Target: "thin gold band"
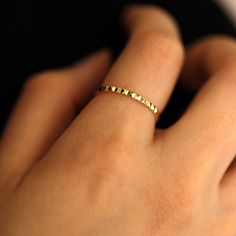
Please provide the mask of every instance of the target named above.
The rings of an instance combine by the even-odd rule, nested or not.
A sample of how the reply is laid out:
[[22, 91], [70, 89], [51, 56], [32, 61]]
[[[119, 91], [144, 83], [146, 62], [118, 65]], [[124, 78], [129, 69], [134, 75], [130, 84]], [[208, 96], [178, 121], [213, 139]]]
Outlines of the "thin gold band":
[[108, 86], [100, 86], [98, 90], [97, 89], [97, 93], [104, 91], [105, 92], [110, 92], [124, 95], [129, 97], [141, 103], [150, 109], [155, 115], [159, 117], [160, 115], [160, 113], [157, 107], [152, 103], [151, 102], [140, 95], [136, 93], [120, 87], [107, 85]]

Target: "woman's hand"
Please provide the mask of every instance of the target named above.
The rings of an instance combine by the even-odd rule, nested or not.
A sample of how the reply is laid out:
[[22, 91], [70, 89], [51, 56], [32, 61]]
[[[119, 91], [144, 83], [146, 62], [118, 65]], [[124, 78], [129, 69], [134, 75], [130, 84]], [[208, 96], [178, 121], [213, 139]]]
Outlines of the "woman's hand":
[[127, 97], [115, 94], [105, 93], [92, 97], [99, 85], [114, 85], [135, 91], [153, 102], [162, 111], [167, 103], [182, 67], [184, 56], [184, 51], [179, 38], [179, 33], [173, 19], [163, 10], [149, 6], [134, 6], [126, 9], [123, 19], [131, 37], [128, 44], [109, 72], [110, 57], [107, 52], [100, 52], [69, 68], [45, 73], [36, 76], [28, 81], [1, 140], [0, 159], [0, 235], [5, 236], [132, 236], [190, 235], [195, 236], [232, 236], [236, 234], [236, 167], [231, 164], [234, 159], [236, 151], [236, 44], [234, 40], [224, 37], [213, 37], [200, 41], [188, 49], [183, 74], [183, 82], [190, 84], [196, 83], [198, 77], [209, 78], [187, 111], [177, 123], [166, 130], [155, 130], [155, 117], [147, 108]]

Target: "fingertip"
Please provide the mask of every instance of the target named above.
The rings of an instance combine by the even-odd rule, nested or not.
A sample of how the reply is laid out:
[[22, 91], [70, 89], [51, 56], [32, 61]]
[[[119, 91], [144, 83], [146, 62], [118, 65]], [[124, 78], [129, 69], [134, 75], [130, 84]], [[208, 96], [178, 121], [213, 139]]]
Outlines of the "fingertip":
[[125, 5], [122, 11], [122, 14], [125, 18], [127, 16], [136, 14], [141, 13], [148, 10], [149, 11], [157, 11], [159, 7], [157, 5], [151, 4], [145, 4], [135, 3], [132, 3]]
[[106, 47], [104, 48], [102, 48], [92, 53], [91, 53], [84, 58], [79, 60], [80, 61], [76, 61], [72, 66], [76, 68], [81, 66], [83, 64], [90, 64], [88, 65], [100, 63], [104, 64], [110, 64], [112, 60], [112, 52], [110, 48]]
[[145, 17], [145, 13], [148, 7], [149, 8], [157, 8], [156, 6], [152, 5], [152, 6], [144, 4], [131, 3], [131, 4], [126, 5], [123, 9], [121, 13], [121, 21], [122, 23], [128, 31], [135, 26], [133, 25], [137, 23], [137, 19], [143, 18], [144, 17], [140, 16], [144, 14]]
[[107, 47], [103, 48], [95, 52], [92, 56], [96, 58], [97, 59], [108, 61], [111, 61], [112, 59], [113, 54], [111, 49]]
[[163, 8], [157, 5], [151, 4], [131, 4], [124, 7], [121, 15], [121, 19], [122, 23], [127, 31], [132, 33], [134, 31], [138, 28], [139, 30], [143, 28], [148, 29], [148, 28], [152, 29], [161, 30], [156, 27], [156, 26], [161, 24], [164, 28], [172, 29], [172, 34], [179, 39], [181, 39], [181, 35], [179, 25], [177, 21], [173, 15], [169, 12]]

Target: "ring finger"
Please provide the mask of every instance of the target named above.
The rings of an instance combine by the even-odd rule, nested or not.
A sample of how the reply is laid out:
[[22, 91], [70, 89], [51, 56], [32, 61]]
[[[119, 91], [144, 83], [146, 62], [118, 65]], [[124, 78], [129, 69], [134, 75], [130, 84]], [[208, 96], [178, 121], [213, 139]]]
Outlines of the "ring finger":
[[[105, 79], [102, 85], [112, 85], [127, 89], [141, 95], [158, 107], [159, 111], [163, 111], [175, 84], [183, 62], [183, 47], [180, 40], [178, 29], [175, 22], [171, 16], [159, 8], [148, 6], [141, 6], [137, 5], [127, 8], [123, 15], [126, 28], [131, 35], [127, 45]], [[99, 93], [82, 112], [79, 119], [70, 130], [72, 135], [78, 133], [78, 127], [90, 126], [90, 124], [96, 122], [96, 127], [92, 127], [93, 131], [105, 137], [107, 135], [108, 139], [112, 137], [124, 138], [127, 140], [138, 140], [144, 143], [150, 143], [153, 139], [156, 121], [152, 112], [147, 109], [139, 102], [121, 95], [108, 93]]]

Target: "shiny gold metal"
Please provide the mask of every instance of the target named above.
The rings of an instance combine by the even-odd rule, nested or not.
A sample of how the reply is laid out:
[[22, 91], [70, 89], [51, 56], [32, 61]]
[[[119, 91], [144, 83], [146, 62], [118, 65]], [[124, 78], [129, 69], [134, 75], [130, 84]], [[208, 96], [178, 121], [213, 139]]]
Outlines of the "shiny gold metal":
[[97, 93], [102, 92], [110, 92], [124, 95], [129, 97], [141, 103], [147, 107], [159, 118], [160, 114], [160, 113], [157, 107], [152, 103], [140, 95], [134, 92], [132, 92], [126, 89], [115, 86], [112, 86], [109, 85], [105, 86], [100, 86], [98, 90], [97, 89]]

